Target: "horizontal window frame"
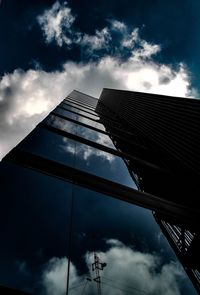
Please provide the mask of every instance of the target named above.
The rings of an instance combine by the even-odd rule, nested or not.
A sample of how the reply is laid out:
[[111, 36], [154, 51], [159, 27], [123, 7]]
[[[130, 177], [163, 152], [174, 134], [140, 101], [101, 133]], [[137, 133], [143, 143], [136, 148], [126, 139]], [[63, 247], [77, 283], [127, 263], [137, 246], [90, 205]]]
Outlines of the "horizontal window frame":
[[42, 128], [59, 135], [73, 140], [87, 145], [92, 147], [103, 151], [119, 157], [123, 160], [125, 159], [127, 160], [131, 160], [136, 163], [142, 165], [147, 166], [153, 169], [159, 170], [161, 171], [162, 169], [156, 165], [151, 163], [147, 161], [123, 152], [116, 149], [116, 150], [113, 149], [109, 147], [105, 146], [101, 144], [79, 136], [60, 129], [46, 124], [47, 123], [42, 122], [38, 124], [37, 127]]
[[96, 108], [88, 107], [80, 103], [71, 101], [71, 100], [67, 98], [62, 101], [66, 101], [67, 102], [75, 105], [82, 106], [88, 109], [88, 110], [95, 111]]
[[84, 109], [84, 108], [73, 106], [63, 101], [62, 103], [67, 106], [71, 107], [78, 110], [83, 111], [94, 116], [100, 117], [99, 116], [97, 113], [93, 112], [95, 113], [93, 113], [89, 111]]
[[[66, 119], [64, 116], [55, 114], [55, 113], [52, 112], [48, 115], [54, 115], [52, 116], [59, 117], [61, 119], [71, 122], [76, 125], [78, 125], [85, 128], [87, 129], [85, 130], [89, 129], [88, 131], [92, 130], [92, 131], [103, 134], [104, 135], [108, 137], [108, 138], [111, 142], [113, 146], [114, 146], [113, 142], [108, 133], [105, 131], [100, 132], [99, 129], [96, 128], [88, 125], [84, 123], [76, 121], [76, 120], [69, 118], [71, 119]], [[54, 127], [64, 131], [69, 132], [65, 130], [60, 128], [61, 127], [57, 127], [53, 126]], [[48, 126], [52, 126], [50, 122], [49, 124], [48, 122]], [[47, 124], [44, 119], [43, 123]], [[81, 138], [83, 137], [77, 134], [77, 136], [80, 136]], [[89, 139], [87, 140], [91, 140], [91, 141], [93, 140]], [[108, 146], [108, 147], [110, 146], [106, 145], [104, 146]], [[46, 119], [48, 119], [47, 117]], [[69, 133], [71, 133], [70, 131]], [[73, 132], [72, 134], [74, 134]], [[116, 147], [115, 149], [117, 149]]]
[[72, 113], [83, 117], [89, 119], [93, 121], [102, 124], [100, 125], [104, 125], [98, 121], [100, 120], [96, 120], [87, 116], [76, 112], [71, 110], [69, 110], [66, 108], [60, 105], [58, 105], [57, 108], [60, 108], [64, 110]]
[[[67, 112], [73, 113], [81, 117], [85, 118], [94, 122], [100, 124], [105, 127], [101, 122], [101, 121], [96, 120], [81, 114], [75, 112], [67, 109], [66, 108], [59, 105], [55, 108], [59, 108], [64, 110], [65, 111], [69, 111]], [[123, 135], [126, 134], [130, 136], [133, 136], [134, 138], [134, 134], [131, 133], [119, 128], [115, 126], [114, 128], [112, 125], [112, 129], [116, 129], [114, 130], [119, 131], [123, 133]], [[119, 135], [114, 133], [108, 132], [110, 136], [111, 135], [116, 136], [122, 140], [124, 141], [124, 137], [119, 136]], [[146, 150], [145, 146], [140, 145], [136, 143], [132, 143], [132, 145], [139, 147], [145, 150]], [[129, 139], [127, 137], [127, 142], [131, 143], [130, 142]], [[67, 119], [68, 119], [67, 115], [66, 118]], [[56, 111], [56, 110], [57, 109], [53, 110]], [[56, 115], [58, 115], [57, 113]]]
[[[81, 113], [85, 114], [89, 116], [92, 116], [92, 119], [96, 119], [94, 118], [100, 119], [98, 115], [97, 114], [95, 115], [88, 112], [84, 110], [81, 110], [77, 108], [71, 106], [67, 106], [64, 102], [62, 102], [59, 104], [63, 106], [67, 109], [66, 110], [70, 111], [70, 109], [71, 109], [71, 111], [77, 112], [79, 115], [79, 112], [83, 112]], [[72, 109], [71, 108], [74, 108]]]
[[93, 130], [100, 133], [107, 135], [110, 137], [117, 137], [120, 141], [124, 141], [123, 142], [141, 149], [145, 150], [145, 147], [142, 146], [136, 143], [131, 142], [126, 138], [121, 138], [121, 136], [117, 134], [109, 132], [102, 130], [90, 125], [88, 125], [85, 123], [77, 121], [71, 118], [66, 117], [62, 115], [58, 114], [53, 111], [48, 115], [53, 115], [67, 121], [69, 121], [82, 126]]
[[77, 169], [72, 167], [67, 166], [52, 160], [47, 159], [37, 155], [23, 151], [16, 147], [3, 158], [2, 162], [18, 165], [27, 169], [31, 169], [50, 176], [53, 177], [88, 188], [126, 202], [132, 204], [140, 206], [144, 208], [152, 210], [165, 215], [167, 217], [172, 218], [176, 217], [176, 219], [184, 224], [198, 224], [196, 216], [199, 216], [199, 210], [189, 208], [167, 200], [162, 199], [158, 197], [123, 185]]
[[[92, 108], [96, 108], [96, 105], [88, 104], [90, 103], [85, 102], [85, 100], [79, 99], [75, 99], [69, 96], [66, 98], [64, 99], [70, 99], [72, 101], [83, 104], [87, 106]], [[96, 103], [97, 105], [98, 100]]]
[[88, 125], [85, 123], [75, 120], [71, 118], [65, 117], [64, 115], [58, 114], [53, 111], [48, 115], [53, 115], [67, 121], [70, 121], [74, 123], [82, 126], [93, 130], [109, 136], [111, 134], [106, 131], [102, 130], [90, 125]]

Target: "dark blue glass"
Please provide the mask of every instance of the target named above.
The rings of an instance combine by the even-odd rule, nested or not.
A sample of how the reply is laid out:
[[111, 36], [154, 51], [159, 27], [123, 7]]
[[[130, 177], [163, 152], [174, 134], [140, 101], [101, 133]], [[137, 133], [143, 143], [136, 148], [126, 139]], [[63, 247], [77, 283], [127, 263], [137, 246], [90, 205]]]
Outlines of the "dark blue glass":
[[73, 234], [71, 242], [71, 248], [70, 291], [74, 294], [98, 294], [99, 287], [101, 290], [101, 294], [145, 294], [180, 295], [197, 294], [183, 269], [155, 220], [151, 211], [110, 197], [93, 191], [76, 186], [74, 186], [73, 191], [74, 200], [73, 203]]
[[94, 121], [79, 115], [77, 115], [73, 113], [69, 112], [66, 110], [64, 110], [58, 107], [59, 108], [56, 108], [54, 112], [58, 114], [62, 115], [68, 118], [74, 119], [75, 120], [86, 124], [90, 126], [92, 126], [98, 129], [105, 131], [105, 127], [100, 123]]
[[[69, 241], [69, 230], [72, 189], [71, 184], [18, 166], [2, 163], [0, 167], [1, 189], [0, 224], [0, 234], [1, 238], [0, 249], [0, 284], [8, 287], [17, 289], [39, 295], [60, 294], [65, 292], [66, 288]], [[57, 269], [63, 269], [62, 277], [56, 277], [55, 273]]]
[[[49, 159], [66, 165], [73, 166], [74, 164], [74, 157], [75, 145], [74, 141], [56, 134], [56, 133], [51, 132], [39, 127], [38, 127], [32, 131], [29, 136], [26, 137], [18, 146], [21, 150], [29, 152]], [[66, 147], [68, 144], [69, 148], [67, 149]]]
[[84, 138], [111, 148], [113, 149], [117, 149], [116, 148], [113, 143], [109, 136], [100, 132], [93, 130], [84, 126], [82, 126], [73, 122], [68, 121], [64, 119], [62, 119], [51, 114], [45, 122], [47, 124], [55, 127], [68, 132], [79, 136]]
[[65, 109], [70, 110], [79, 114], [82, 115], [86, 116], [92, 119], [97, 120], [98, 118], [98, 116], [94, 115], [91, 114], [85, 111], [82, 111], [76, 108], [69, 106], [65, 105], [67, 104], [62, 103], [59, 105], [65, 108]]
[[48, 131], [45, 129], [37, 127], [32, 133], [21, 142], [18, 146], [21, 150], [29, 152], [49, 159], [81, 170], [126, 186], [137, 189], [137, 185], [135, 184], [135, 180], [131, 177], [123, 159], [119, 157], [103, 151], [81, 143], [81, 142], [72, 140], [66, 137], [63, 137], [53, 132]]

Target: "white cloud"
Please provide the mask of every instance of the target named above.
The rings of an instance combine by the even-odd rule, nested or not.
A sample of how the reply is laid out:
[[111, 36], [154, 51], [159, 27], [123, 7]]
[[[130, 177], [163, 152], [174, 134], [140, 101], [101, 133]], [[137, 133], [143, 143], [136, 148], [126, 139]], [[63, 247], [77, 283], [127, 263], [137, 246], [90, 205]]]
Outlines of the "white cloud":
[[137, 41], [138, 43], [139, 37], [139, 30], [140, 29], [136, 28], [130, 33], [132, 34], [127, 34], [127, 31], [123, 39], [122, 40], [121, 45], [124, 47], [132, 49], [135, 45]]
[[[47, 264], [45, 266], [42, 276], [42, 284], [45, 290], [45, 295], [64, 295], [66, 291], [67, 277], [67, 269], [68, 259], [65, 257], [59, 258], [57, 257], [53, 257], [53, 258], [49, 260]], [[70, 265], [70, 277], [69, 275], [70, 285], [78, 284], [77, 283], [81, 280], [78, 278], [77, 272], [75, 267], [71, 262]]]
[[[181, 267], [172, 261], [167, 264], [163, 264], [161, 258], [154, 254], [140, 252], [126, 246], [120, 241], [112, 239], [107, 241], [107, 244], [111, 247], [105, 252], [101, 252], [97, 253], [102, 262], [106, 262], [108, 264], [101, 273], [101, 286], [103, 293], [113, 295], [124, 295], [128, 293], [131, 294], [135, 292], [139, 292], [145, 294], [176, 295], [180, 295], [180, 286], [182, 281], [186, 278]], [[63, 295], [66, 287], [66, 281], [67, 259], [65, 258], [52, 258], [47, 264], [44, 270], [42, 280], [47, 295]], [[73, 295], [80, 294], [80, 292], [83, 288], [83, 282], [86, 281], [86, 277], [94, 278], [94, 274], [91, 269], [91, 264], [93, 263], [94, 259], [93, 253], [89, 252], [85, 256], [85, 260], [90, 274], [86, 274], [79, 276], [75, 266], [71, 262], [70, 267], [70, 290]], [[87, 284], [87, 294], [94, 294], [96, 283], [92, 281]]]
[[[137, 45], [138, 48], [136, 56], [146, 58], [151, 56], [156, 53], [160, 50], [160, 46], [158, 45], [151, 44], [140, 38], [139, 33], [139, 28], [136, 28], [132, 31], [128, 28], [126, 24], [117, 20], [108, 20], [108, 26], [100, 30], [96, 30], [94, 36], [84, 32], [81, 32], [73, 27], [73, 24], [75, 20], [75, 17], [72, 13], [66, 2], [62, 5], [57, 1], [53, 6], [38, 17], [38, 22], [40, 25], [45, 37], [45, 41], [48, 43], [55, 41], [59, 46], [74, 45], [78, 45], [82, 47], [86, 48], [86, 52], [93, 53], [91, 52], [106, 49], [106, 52], [109, 52], [113, 50], [113, 41], [119, 43], [115, 48], [116, 53], [123, 54], [124, 48], [131, 50]], [[118, 37], [114, 37], [113, 33], [115, 33], [118, 32]]]
[[109, 42], [112, 39], [110, 34], [108, 28], [103, 28], [101, 31], [97, 30], [96, 29], [95, 35], [93, 35], [83, 34], [82, 38], [79, 39], [76, 43], [81, 45], [82, 46], [88, 46], [88, 47], [91, 51], [96, 50], [102, 49], [108, 47]]
[[89, 166], [90, 162], [92, 156], [99, 157], [106, 161], [112, 162], [115, 159], [113, 155], [109, 153], [107, 153], [98, 149], [96, 149], [87, 145], [83, 145], [78, 144], [75, 148], [75, 145], [70, 142], [69, 141], [67, 138], [63, 138], [63, 143], [64, 144], [60, 145], [60, 149], [65, 151], [71, 154], [73, 154], [76, 152], [77, 159], [80, 158], [85, 160], [85, 164]]
[[69, 46], [72, 42], [71, 37], [66, 35], [71, 35], [71, 27], [74, 21], [75, 21], [75, 17], [72, 15], [71, 10], [67, 5], [66, 1], [62, 4], [60, 4], [57, 0], [54, 5], [50, 9], [46, 10], [43, 14], [38, 17], [38, 21], [43, 31], [45, 38], [46, 42], [49, 43], [55, 40], [60, 47], [64, 44]]
[[13, 147], [39, 123], [47, 114], [51, 110], [68, 94], [74, 89], [76, 89], [97, 97], [100, 95], [101, 90], [105, 87], [164, 94], [168, 95], [185, 97], [190, 95], [190, 77], [185, 66], [182, 63], [177, 70], [173, 70], [170, 66], [158, 64], [152, 60], [145, 60], [141, 57], [136, 60], [133, 52], [131, 57], [122, 62], [120, 59], [111, 56], [103, 57], [97, 62], [89, 62], [85, 64], [70, 62], [65, 63], [62, 70], [49, 73], [41, 70], [27, 70], [29, 71], [16, 70], [10, 74], [5, 74], [0, 81], [0, 128], [1, 138], [0, 153], [1, 157], [4, 155]]
[[[185, 65], [180, 63], [175, 71], [172, 66], [156, 63], [153, 58], [161, 49], [160, 45], [150, 43], [140, 37], [138, 27], [131, 31], [125, 24], [116, 20], [108, 21], [109, 25], [101, 30], [96, 30], [95, 36], [76, 31], [71, 27], [74, 21], [74, 17], [66, 3], [62, 4], [56, 2], [51, 8], [38, 18], [45, 35], [48, 42], [55, 40], [60, 46], [70, 42], [65, 42], [66, 30], [75, 37], [69, 39], [80, 46], [87, 46], [86, 51], [98, 50], [104, 48], [108, 49], [103, 57], [99, 55], [98, 61], [91, 60], [83, 64], [69, 61], [63, 63], [63, 67], [60, 71], [46, 72], [40, 68], [24, 71], [17, 69], [12, 73], [4, 75], [0, 80], [0, 131], [1, 135], [0, 154], [0, 159], [24, 137], [66, 96], [74, 89], [99, 97], [103, 87], [146, 92], [177, 96], [198, 96], [196, 89], [190, 89], [190, 76]], [[112, 34], [114, 31], [119, 33], [118, 47], [112, 45], [115, 40]], [[121, 53], [125, 50], [129, 52], [128, 57], [122, 59]], [[117, 50], [116, 54], [111, 53], [114, 47]], [[90, 152], [89, 151], [83, 155], [86, 157]]]
[[128, 29], [127, 28], [126, 24], [117, 20], [112, 20], [110, 21], [112, 29], [117, 31], [121, 31], [123, 32]]
[[[118, 46], [115, 46], [115, 50], [118, 55], [123, 54], [124, 47], [125, 48], [131, 51], [135, 48], [134, 52], [134, 59], [137, 60], [143, 58], [149, 58], [153, 55], [160, 51], [160, 46], [156, 44], [151, 44], [140, 38], [139, 33], [139, 28], [136, 28], [132, 31], [127, 27], [125, 23], [113, 19], [108, 21], [108, 26], [103, 28], [102, 30], [96, 30], [94, 35], [90, 35], [86, 33], [81, 32], [72, 26], [76, 18], [72, 14], [71, 9], [68, 7], [66, 2], [62, 5], [57, 1], [51, 8], [38, 17], [38, 21], [44, 34], [46, 43], [49, 43], [55, 40], [59, 46], [68, 45], [77, 45], [86, 47], [86, 52], [91, 54], [92, 57], [92, 52], [104, 49], [108, 52], [113, 51], [113, 41], [119, 43]], [[112, 33], [118, 32], [118, 39], [114, 38]]]

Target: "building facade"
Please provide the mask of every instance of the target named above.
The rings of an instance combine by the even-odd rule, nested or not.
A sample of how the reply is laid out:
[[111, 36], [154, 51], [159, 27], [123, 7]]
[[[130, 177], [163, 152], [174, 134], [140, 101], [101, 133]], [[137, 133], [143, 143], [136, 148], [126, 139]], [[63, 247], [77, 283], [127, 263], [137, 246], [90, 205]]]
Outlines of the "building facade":
[[[178, 109], [176, 99], [145, 94], [104, 89], [99, 100], [75, 90], [54, 110], [18, 145], [3, 159], [0, 166], [2, 194], [1, 219], [0, 286], [10, 294], [22, 293], [43, 295], [84, 294], [194, 294], [199, 291], [199, 272], [198, 251], [191, 251], [189, 246], [195, 244], [198, 250], [198, 221], [199, 211], [197, 207], [198, 181], [198, 163], [193, 152], [197, 149], [199, 133], [195, 133], [198, 121], [185, 112], [187, 130], [181, 127], [182, 114], [177, 119], [177, 135], [169, 124], [174, 116], [188, 107], [196, 117], [196, 110], [182, 104]], [[172, 236], [166, 234], [164, 223], [171, 229], [170, 225], [185, 229], [186, 233], [177, 238], [178, 244], [190, 238], [191, 242], [187, 248], [187, 253], [191, 253], [187, 263], [177, 251], [174, 245]], [[190, 146], [192, 152], [187, 154], [186, 149], [189, 145], [188, 138], [195, 136], [195, 146]], [[164, 100], [165, 106], [160, 106], [159, 98]], [[164, 132], [166, 129], [170, 134], [166, 140]], [[182, 140], [182, 134], [187, 139]]]

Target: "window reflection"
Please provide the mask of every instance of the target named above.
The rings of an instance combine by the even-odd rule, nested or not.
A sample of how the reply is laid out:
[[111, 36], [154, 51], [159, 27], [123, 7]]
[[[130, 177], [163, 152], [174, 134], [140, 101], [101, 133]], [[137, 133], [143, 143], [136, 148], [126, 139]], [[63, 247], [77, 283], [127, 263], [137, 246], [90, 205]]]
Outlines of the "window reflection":
[[87, 110], [95, 111], [95, 107], [88, 106], [84, 104], [79, 102], [75, 102], [69, 99], [65, 99], [64, 102], [69, 103], [71, 105], [76, 107], [79, 106]]
[[79, 114], [82, 115], [86, 116], [92, 119], [97, 120], [98, 118], [98, 116], [97, 115], [93, 115], [87, 112], [79, 110], [79, 109], [65, 105], [66, 104], [61, 103], [60, 106], [65, 108], [66, 110], [70, 110]]
[[123, 160], [119, 157], [103, 151], [70, 139], [56, 134], [56, 133], [45, 130], [42, 128], [36, 128], [31, 134], [31, 136], [27, 138], [20, 143], [18, 147], [22, 150], [27, 151], [58, 162], [81, 170], [95, 175], [133, 188], [137, 187], [133, 179], [130, 175]]
[[[75, 143], [73, 140], [69, 140], [71, 139], [66, 140], [61, 136], [38, 127], [32, 132], [31, 131], [31, 136], [26, 137], [18, 146], [19, 149], [47, 158], [51, 160], [56, 161], [65, 165], [73, 166], [74, 160]], [[68, 143], [69, 147], [68, 151], [62, 147], [64, 145]]]
[[[69, 227], [69, 223], [72, 189], [71, 184], [21, 167], [9, 164], [2, 164], [0, 174], [2, 180], [1, 189], [2, 196], [0, 210], [0, 233], [1, 237], [0, 266], [0, 285], [2, 285], [28, 292], [32, 294], [47, 295], [53, 292], [58, 295], [60, 291], [65, 292], [66, 288], [67, 267]], [[50, 281], [54, 275], [53, 269], [56, 270], [56, 269], [61, 262], [62, 276], [53, 280], [59, 280], [59, 289], [54, 289]]]
[[87, 112], [88, 113], [90, 113], [96, 116], [98, 116], [98, 114], [94, 111], [85, 107], [82, 106], [82, 107], [79, 105], [75, 105], [74, 103], [74, 106], [71, 102], [65, 101], [67, 102], [63, 102], [63, 106], [64, 105], [67, 107], [72, 107], [72, 108]]
[[[138, 207], [80, 187], [74, 185], [73, 237], [71, 242], [73, 250], [72, 253], [70, 276], [70, 294], [80, 294], [84, 288], [85, 294], [98, 294], [97, 290], [99, 281], [102, 294], [159, 294], [163, 295], [192, 294], [196, 294], [189, 280], [188, 281], [184, 271], [156, 223], [151, 211]], [[95, 254], [98, 258], [97, 265], [104, 270], [99, 270], [100, 280], [94, 280], [98, 277], [94, 266], [95, 258]]]
[[79, 115], [72, 113], [60, 108], [58, 108], [53, 112], [61, 115], [62, 115], [68, 118], [74, 119], [75, 120], [86, 124], [90, 126], [92, 126], [98, 129], [105, 131], [105, 127], [102, 124], [88, 118], [83, 117]]
[[77, 115], [64, 109], [62, 109], [58, 107], [53, 111], [53, 112], [57, 114], [58, 114], [68, 117], [66, 118], [70, 118], [76, 120], [77, 116]]
[[111, 148], [116, 149], [116, 148], [113, 143], [109, 136], [91, 129], [80, 125], [73, 122], [68, 121], [64, 119], [62, 119], [53, 115], [50, 115], [46, 122], [48, 124], [55, 127], [68, 132], [90, 140]]

